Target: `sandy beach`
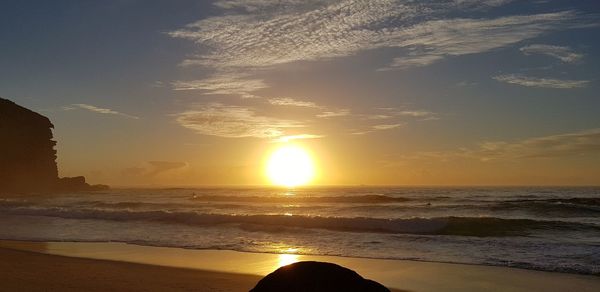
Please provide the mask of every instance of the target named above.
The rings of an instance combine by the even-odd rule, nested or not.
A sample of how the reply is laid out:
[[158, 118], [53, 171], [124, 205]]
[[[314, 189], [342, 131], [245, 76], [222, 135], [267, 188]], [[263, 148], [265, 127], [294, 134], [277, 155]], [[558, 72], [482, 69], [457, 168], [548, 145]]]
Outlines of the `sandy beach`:
[[0, 248], [0, 291], [247, 291], [253, 287], [260, 278], [259, 276], [205, 271], [122, 262], [66, 257]]
[[0, 241], [0, 282], [0, 290], [5, 291], [25, 290], [30, 291], [160, 291], [246, 291], [253, 287], [260, 278], [280, 266], [302, 260], [313, 260], [334, 262], [355, 270], [363, 276], [377, 281], [397, 291], [596, 291], [600, 285], [600, 277], [560, 273], [555, 273], [499, 267], [391, 260], [384, 260], [323, 256], [306, 256], [251, 253], [217, 250], [191, 250], [175, 248], [152, 247], [118, 243], [26, 242]]

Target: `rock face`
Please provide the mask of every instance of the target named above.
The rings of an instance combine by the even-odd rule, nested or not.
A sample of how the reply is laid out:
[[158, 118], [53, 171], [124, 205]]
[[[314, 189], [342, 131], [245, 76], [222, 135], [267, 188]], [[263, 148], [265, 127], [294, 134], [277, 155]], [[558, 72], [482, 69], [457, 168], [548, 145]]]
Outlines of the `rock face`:
[[97, 188], [102, 188], [102, 186], [89, 186], [83, 177], [71, 178], [58, 178], [58, 173], [56, 161], [56, 153], [52, 130], [54, 126], [48, 118], [5, 99], [0, 98], [0, 192], [11, 193], [46, 192], [87, 190]]
[[285, 291], [291, 292], [310, 291], [316, 292], [325, 291], [371, 291], [375, 292], [384, 291], [391, 291], [375, 281], [365, 279], [355, 272], [349, 269], [331, 263], [308, 261], [299, 262], [282, 267], [261, 279], [251, 291], [252, 292]]

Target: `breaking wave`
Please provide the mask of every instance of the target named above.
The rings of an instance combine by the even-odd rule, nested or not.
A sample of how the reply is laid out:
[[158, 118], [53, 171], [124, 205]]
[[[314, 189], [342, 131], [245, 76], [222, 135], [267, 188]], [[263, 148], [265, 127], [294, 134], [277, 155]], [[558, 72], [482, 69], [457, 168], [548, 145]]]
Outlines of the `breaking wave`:
[[528, 219], [511, 219], [491, 217], [447, 217], [396, 219], [388, 219], [361, 217], [354, 218], [336, 217], [272, 215], [231, 215], [190, 212], [152, 211], [113, 210], [93, 209], [74, 209], [58, 207], [41, 208], [37, 207], [9, 207], [3, 206], [3, 214], [56, 217], [72, 219], [86, 219], [124, 221], [145, 221], [180, 224], [199, 226], [231, 225], [253, 231], [268, 231], [286, 229], [323, 229], [335, 231], [438, 235], [475, 236], [479, 237], [524, 235], [537, 230], [557, 230], [600, 231], [600, 226], [589, 224], [559, 221], [548, 221]]

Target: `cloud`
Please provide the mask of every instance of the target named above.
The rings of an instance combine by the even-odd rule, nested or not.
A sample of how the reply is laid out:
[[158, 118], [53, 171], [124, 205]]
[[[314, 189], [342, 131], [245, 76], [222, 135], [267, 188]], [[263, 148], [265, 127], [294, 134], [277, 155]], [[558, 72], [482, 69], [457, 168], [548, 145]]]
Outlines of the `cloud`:
[[222, 16], [209, 17], [168, 33], [172, 37], [190, 40], [208, 49], [209, 52], [188, 58], [184, 63], [201, 65], [223, 70], [232, 70], [244, 68], [264, 68], [297, 61], [310, 61], [349, 56], [365, 51], [382, 48], [405, 48], [411, 50], [407, 55], [396, 57], [387, 68], [404, 68], [429, 65], [448, 57], [485, 52], [539, 36], [547, 32], [578, 27], [585, 20], [578, 20], [578, 14], [572, 11], [525, 15], [517, 15], [494, 18], [451, 18], [452, 12], [461, 12], [502, 5], [510, 1], [436, 1], [416, 2], [384, 0], [359, 1], [355, 0], [337, 1], [298, 1], [284, 2], [276, 0], [247, 2], [237, 1], [219, 1], [216, 5], [223, 8], [232, 9], [239, 13], [226, 13]]
[[476, 82], [466, 81], [462, 81], [455, 84], [457, 85], [455, 86], [460, 87], [470, 87], [478, 85], [478, 83]]
[[586, 80], [571, 80], [561, 79], [539, 78], [526, 76], [518, 74], [507, 74], [505, 75], [500, 75], [492, 77], [494, 79], [498, 81], [513, 84], [530, 87], [551, 88], [562, 89], [566, 89], [579, 88], [586, 87], [590, 81]]
[[140, 166], [125, 168], [122, 172], [123, 175], [131, 176], [135, 176], [154, 177], [166, 172], [174, 170], [182, 169], [188, 166], [188, 163], [184, 162], [162, 161], [149, 161]]
[[389, 119], [393, 117], [394, 116], [383, 114], [373, 114], [371, 115], [366, 115], [366, 118], [370, 120], [378, 120]]
[[328, 111], [321, 112], [323, 113], [317, 115], [317, 117], [322, 118], [329, 118], [346, 116], [350, 115], [350, 110], [346, 109], [342, 109], [338, 110]]
[[150, 84], [150, 87], [157, 88], [161, 88], [165, 87], [165, 83], [162, 81], [155, 81]]
[[395, 124], [386, 124], [374, 125], [372, 128], [375, 130], [385, 130], [397, 128], [405, 124], [401, 123], [397, 123]]
[[[358, 115], [364, 120], [378, 123], [376, 124], [360, 128], [355, 128], [349, 131], [351, 135], [364, 135], [377, 130], [385, 130], [397, 128], [408, 124], [403, 121], [421, 121], [438, 120], [440, 119], [438, 114], [431, 111], [416, 109], [411, 109], [405, 105], [406, 106], [394, 107], [386, 107], [374, 108], [378, 112]], [[387, 123], [383, 124], [384, 119]]]
[[267, 101], [272, 105], [285, 106], [308, 107], [311, 108], [321, 108], [321, 106], [319, 106], [313, 102], [296, 100], [292, 98], [272, 98]]
[[373, 132], [371, 131], [354, 131], [356, 132], [352, 132], [349, 134], [354, 135], [363, 135]]
[[250, 108], [223, 105], [218, 103], [213, 103], [201, 107], [197, 109], [191, 110], [176, 114], [176, 121], [182, 126], [196, 131], [201, 134], [232, 138], [248, 137], [265, 138], [273, 138], [281, 136], [285, 134], [284, 130], [290, 128], [305, 127], [302, 123], [298, 121], [277, 118], [258, 115]]
[[[282, 1], [278, 0], [219, 0], [214, 2], [217, 14], [167, 32], [170, 37], [186, 40], [197, 45], [197, 51], [182, 61], [182, 65], [196, 65], [215, 74], [206, 78], [189, 81], [173, 81], [173, 88], [179, 90], [200, 90], [207, 94], [223, 94], [256, 97], [270, 85], [261, 77], [270, 75], [263, 73], [277, 69], [280, 65], [298, 62], [314, 62], [354, 56], [367, 51], [385, 49], [389, 60], [382, 70], [396, 70], [431, 65], [452, 57], [488, 52], [516, 45], [525, 40], [533, 39], [553, 32], [583, 27], [590, 24], [594, 17], [575, 11], [556, 11], [549, 13], [534, 13], [518, 15], [505, 15], [510, 10], [498, 9], [489, 14], [488, 9], [505, 5], [510, 0], [442, 0], [420, 1], [385, 0], [305, 0]], [[407, 121], [440, 119], [438, 114], [425, 111], [400, 110], [396, 113], [372, 113], [372, 120], [383, 120], [373, 123], [391, 125]], [[350, 110], [325, 107], [313, 102], [284, 98], [273, 98], [266, 101], [272, 105], [320, 108], [317, 118], [329, 118], [349, 116]], [[244, 131], [226, 136], [284, 136], [283, 127], [249, 127], [253, 129], [260, 128], [263, 134], [250, 134]], [[187, 115], [188, 120], [199, 115], [195, 110], [190, 110]], [[366, 124], [362, 130], [366, 132], [371, 131], [372, 124]], [[200, 131], [215, 132], [202, 126]], [[266, 128], [270, 134], [264, 134]], [[261, 116], [251, 111], [254, 116]], [[191, 125], [187, 122], [181, 125]]]
[[527, 139], [517, 142], [512, 143], [502, 142], [488, 142], [481, 144], [480, 149], [473, 153], [483, 160], [508, 159], [531, 158], [550, 158], [574, 156], [596, 153], [600, 153], [600, 129], [593, 129], [570, 133], [546, 136]]
[[406, 110], [398, 112], [398, 115], [410, 116], [415, 117], [428, 117], [434, 115], [434, 113], [429, 111], [419, 110]]
[[[320, 4], [332, 4], [342, 2], [338, 0], [288, 0], [284, 1], [278, 0], [220, 0], [213, 3], [216, 6], [225, 9], [239, 9], [251, 12], [260, 10], [277, 8], [279, 10], [286, 10], [310, 7]], [[483, 9], [503, 5], [515, 0], [450, 0], [452, 1], [439, 2], [438, 7], [470, 9]]]
[[417, 118], [422, 121], [440, 120], [439, 116], [435, 113], [429, 111], [419, 110], [404, 110], [397, 113], [398, 116], [407, 116], [415, 118]]
[[378, 110], [384, 111], [386, 113], [382, 115], [372, 115], [367, 117], [370, 119], [380, 119], [396, 117], [406, 117], [417, 118], [422, 121], [429, 120], [438, 120], [439, 118], [438, 114], [430, 111], [424, 110], [408, 109], [405, 107], [398, 108], [392, 107], [385, 108], [379, 108]]
[[305, 134], [300, 134], [299, 135], [295, 135], [283, 136], [279, 137], [273, 141], [276, 142], [287, 142], [295, 140], [304, 139], [314, 139], [321, 138], [325, 137], [323, 135]]
[[451, 56], [457, 56], [481, 53], [515, 44], [521, 41], [539, 36], [549, 32], [578, 26], [577, 14], [571, 11], [563, 11], [554, 13], [508, 16], [491, 19], [469, 19], [465, 18], [434, 20], [425, 22], [406, 29], [402, 33], [402, 38], [390, 46], [404, 47], [416, 49], [405, 56], [394, 58], [393, 62], [386, 69], [405, 69], [411, 67], [424, 66], [429, 65]]
[[303, 6], [305, 6], [323, 3], [332, 3], [332, 0], [288, 0], [284, 1], [262, 0], [221, 0], [213, 3], [216, 6], [225, 9], [229, 9], [234, 10], [236, 9], [251, 12], [268, 9], [276, 8], [282, 10], [297, 8]]
[[391, 64], [387, 67], [381, 68], [377, 71], [388, 71], [394, 69], [404, 69], [414, 67], [421, 67], [429, 65], [441, 60], [445, 58], [441, 55], [429, 54], [422, 55], [416, 54], [410, 54], [405, 57], [400, 57], [394, 58]]
[[474, 159], [486, 162], [506, 160], [537, 159], [553, 159], [567, 157], [573, 157], [600, 154], [600, 128], [586, 130], [568, 133], [523, 139], [523, 140], [512, 142], [501, 141], [483, 142], [476, 148], [462, 148], [455, 151], [427, 152], [423, 152], [410, 156], [405, 156], [404, 159], [410, 159], [448, 161], [455, 159]]
[[182, 81], [178, 81], [172, 82], [173, 90], [200, 90], [205, 92], [205, 94], [230, 95], [239, 95], [244, 98], [252, 98], [257, 97], [253, 92], [269, 87], [262, 79], [248, 78], [248, 74], [225, 74], [221, 73], [205, 79], [200, 80]]
[[61, 109], [65, 110], [69, 110], [82, 109], [92, 112], [100, 114], [115, 115], [133, 119], [139, 119], [139, 117], [123, 113], [110, 109], [106, 108], [102, 108], [95, 106], [87, 104], [70, 104], [72, 105], [65, 106]]
[[556, 58], [566, 63], [573, 63], [579, 61], [584, 55], [573, 52], [571, 48], [564, 46], [560, 46], [541, 44], [533, 44], [520, 48], [521, 52], [526, 55], [539, 54], [545, 55]]

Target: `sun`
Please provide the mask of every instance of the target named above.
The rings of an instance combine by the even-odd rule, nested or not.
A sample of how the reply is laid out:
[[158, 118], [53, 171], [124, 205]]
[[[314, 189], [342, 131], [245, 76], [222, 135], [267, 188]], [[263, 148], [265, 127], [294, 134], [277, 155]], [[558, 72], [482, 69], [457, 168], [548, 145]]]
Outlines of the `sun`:
[[271, 182], [276, 185], [289, 187], [293, 187], [307, 184], [314, 178], [314, 167], [312, 159], [308, 152], [300, 147], [293, 145], [286, 145], [275, 150], [270, 156], [267, 163], [266, 173]]

